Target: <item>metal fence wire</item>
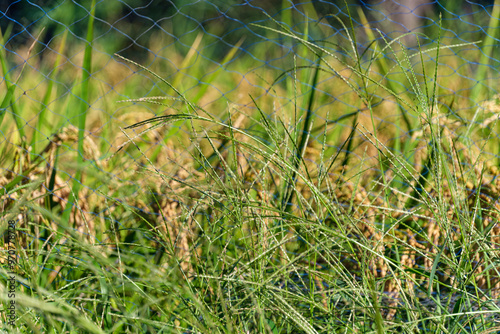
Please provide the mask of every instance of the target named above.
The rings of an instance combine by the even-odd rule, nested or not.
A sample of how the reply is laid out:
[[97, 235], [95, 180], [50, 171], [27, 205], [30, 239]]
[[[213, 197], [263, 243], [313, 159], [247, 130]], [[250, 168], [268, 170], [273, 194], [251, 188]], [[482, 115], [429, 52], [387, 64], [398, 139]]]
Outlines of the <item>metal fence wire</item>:
[[[463, 158], [456, 160], [451, 149], [447, 155], [459, 174], [475, 173], [480, 154], [484, 169], [492, 173], [491, 185], [496, 182], [495, 168], [500, 162], [498, 126], [499, 98], [499, 6], [492, 1], [385, 0], [377, 1], [234, 1], [184, 0], [30, 1], [0, 1], [1, 59], [0, 122], [2, 232], [8, 233], [3, 221], [15, 219], [20, 229], [20, 245], [28, 252], [47, 242], [57, 252], [65, 252], [62, 242], [52, 244], [51, 231], [61, 231], [97, 247], [115, 249], [117, 237], [132, 246], [123, 252], [160, 261], [157, 253], [133, 245], [158, 242], [151, 231], [161, 229], [173, 236], [172, 244], [181, 258], [194, 257], [193, 237], [182, 229], [193, 229], [189, 216], [199, 209], [188, 202], [197, 196], [185, 188], [195, 177], [208, 178], [202, 164], [212, 164], [216, 171], [225, 167], [216, 161], [231, 154], [232, 147], [220, 125], [228, 124], [271, 145], [272, 135], [261, 125], [267, 122], [283, 126], [297, 142], [289, 147], [298, 147], [302, 133], [309, 133], [304, 150], [304, 164], [321, 170], [321, 157], [339, 155], [330, 172], [345, 180], [345, 192], [359, 182], [373, 199], [394, 195], [393, 209], [410, 209], [419, 203], [400, 207], [399, 195], [376, 192], [358, 176], [367, 174], [379, 183], [390, 178], [393, 188], [407, 190], [408, 180], [391, 174], [391, 155], [381, 162], [379, 151], [384, 150], [413, 166], [423, 181], [430, 168], [426, 152], [433, 144], [425, 135], [435, 125]], [[142, 134], [144, 127], [125, 129], [135, 123], [155, 117], [188, 113], [216, 121], [219, 125], [176, 118], [167, 125]], [[256, 156], [239, 154], [235, 159], [248, 169], [235, 172], [258, 194], [260, 186], [254, 180], [264, 174], [247, 166], [266, 162]], [[47, 285], [72, 282], [81, 263], [70, 268], [46, 264], [39, 270], [50, 272]], [[288, 213], [298, 209], [297, 198], [281, 196]], [[426, 124], [422, 105], [428, 105], [434, 116]], [[294, 165], [295, 149], [284, 150]], [[298, 190], [308, 185], [302, 180], [296, 180]], [[191, 271], [188, 261], [179, 265], [187, 272]], [[494, 195], [484, 193], [494, 203]]]

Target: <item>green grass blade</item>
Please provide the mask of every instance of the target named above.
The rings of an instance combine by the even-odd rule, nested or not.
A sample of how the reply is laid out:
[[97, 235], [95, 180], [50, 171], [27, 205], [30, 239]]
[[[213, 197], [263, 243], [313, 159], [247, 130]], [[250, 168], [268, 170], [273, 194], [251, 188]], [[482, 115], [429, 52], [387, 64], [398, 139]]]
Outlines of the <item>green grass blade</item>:
[[487, 34], [483, 44], [481, 56], [479, 62], [480, 65], [476, 74], [476, 83], [471, 93], [471, 97], [472, 103], [477, 103], [486, 97], [487, 95], [486, 89], [493, 86], [488, 84], [486, 88], [482, 84], [486, 79], [486, 77], [490, 71], [489, 65], [494, 50], [498, 47], [496, 43], [498, 32], [498, 28], [500, 21], [500, 0], [495, 0], [492, 11], [488, 26]]
[[284, 193], [285, 194], [284, 199], [282, 203], [282, 209], [287, 213], [289, 213], [292, 207], [291, 202], [293, 198], [294, 188], [297, 176], [296, 174], [305, 153], [306, 146], [310, 136], [310, 132], [313, 119], [313, 111], [312, 109], [315, 97], [316, 87], [318, 82], [319, 74], [319, 63], [315, 70], [314, 75], [311, 87], [311, 92], [309, 98], [307, 110], [306, 117], [304, 121], [303, 128], [300, 141], [295, 154], [293, 166], [294, 166], [294, 171], [291, 178], [287, 183]]
[[[18, 107], [17, 101], [15, 99], [14, 94], [17, 83], [12, 83], [10, 79], [10, 75], [8, 74], [6, 54], [5, 53], [5, 39], [0, 29], [0, 45], [2, 45], [2, 49], [0, 49], [0, 62], [2, 70], [4, 74], [4, 80], [7, 90], [7, 92], [4, 98], [0, 107], [0, 125], [6, 112], [6, 108], [10, 106], [12, 110], [14, 120], [20, 136], [22, 145], [26, 144], [24, 140], [26, 138], [24, 129], [24, 125], [20, 117], [20, 111]], [[19, 81], [20, 75], [19, 77], [17, 81]], [[24, 64], [23, 67], [24, 70]]]
[[[365, 32], [367, 35], [368, 40], [371, 40], [375, 42], [375, 49], [384, 50], [378, 46], [377, 40], [375, 36], [370, 28], [370, 24], [367, 19], [362, 8], [358, 8], [358, 14], [360, 18], [362, 25], [366, 27]], [[387, 78], [390, 72], [390, 68], [383, 54], [381, 54], [375, 58], [376, 63], [383, 77]], [[398, 103], [397, 105], [403, 120], [405, 124], [408, 131], [412, 131], [413, 127], [407, 115], [401, 105]], [[389, 90], [393, 92], [397, 91], [393, 80], [387, 80], [386, 84]]]
[[[244, 41], [245, 38], [242, 38], [233, 46], [225, 56], [219, 65], [220, 66], [205, 78], [202, 79], [204, 83], [200, 88], [197, 94], [192, 100], [193, 104], [197, 104], [200, 100], [205, 94], [209, 87], [219, 75], [220, 70], [223, 69], [226, 64], [231, 61], [239, 50]], [[175, 84], [174, 87], [178, 87]]]
[[76, 160], [78, 167], [73, 182], [73, 188], [67, 204], [66, 209], [63, 213], [62, 218], [62, 222], [69, 222], [70, 217], [73, 205], [78, 201], [78, 196], [81, 184], [83, 168], [84, 160], [84, 142], [86, 122], [86, 118], [89, 107], [90, 99], [89, 83], [91, 75], [92, 55], [92, 48], [94, 25], [96, 2], [96, 0], [92, 0], [88, 23], [86, 39], [87, 43], [84, 54], [82, 73], [82, 78], [80, 112], [78, 119], [78, 152]]

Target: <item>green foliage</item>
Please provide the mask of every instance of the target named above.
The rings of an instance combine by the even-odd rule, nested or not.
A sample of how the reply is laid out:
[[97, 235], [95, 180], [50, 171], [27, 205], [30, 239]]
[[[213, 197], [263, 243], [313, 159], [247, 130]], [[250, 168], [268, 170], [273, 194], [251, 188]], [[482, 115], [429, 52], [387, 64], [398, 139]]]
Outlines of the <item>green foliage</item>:
[[[227, 68], [234, 65], [240, 74], [255, 61], [238, 53], [243, 39], [227, 50], [207, 51], [210, 58], [223, 59], [216, 67], [198, 59], [195, 54], [211, 42], [202, 35], [188, 37], [191, 52], [180, 48], [173, 57], [181, 58], [177, 73], [168, 78], [152, 67], [116, 54], [116, 62], [153, 79], [159, 94], [119, 101], [137, 109], [120, 111], [118, 102], [102, 101], [129, 125], [123, 129], [108, 120], [100, 136], [109, 143], [124, 134], [106, 161], [90, 156], [106, 146], [94, 143], [88, 133], [89, 123], [100, 119], [90, 109], [99, 88], [94, 70], [102, 61], [93, 51], [94, 12], [100, 10], [93, 0], [86, 27], [87, 36], [79, 85], [72, 87], [78, 98], [59, 99], [49, 108], [59, 80], [65, 81], [60, 56], [56, 57], [37, 109], [36, 132], [19, 134], [23, 145], [30, 141], [32, 152], [5, 145], [1, 159], [13, 171], [2, 184], [5, 203], [4, 220], [20, 219], [15, 246], [19, 252], [16, 266], [18, 318], [14, 329], [1, 320], [5, 331], [48, 333], [332, 333], [495, 332], [494, 317], [500, 312], [495, 293], [499, 281], [497, 253], [499, 208], [489, 198], [498, 197], [497, 170], [482, 157], [488, 147], [498, 143], [478, 126], [438, 110], [438, 87], [453, 83], [439, 80], [439, 58], [448, 51], [469, 44], [443, 45], [439, 29], [435, 45], [410, 53], [399, 40], [372, 43], [364, 50], [359, 50], [352, 17], [328, 17], [344, 28], [348, 45], [334, 45], [343, 55], [332, 52], [332, 40], [311, 40], [310, 36], [323, 34], [325, 29], [306, 24], [302, 35], [291, 29], [296, 19], [285, 1], [268, 4], [282, 7], [281, 20], [269, 17], [271, 25], [252, 25], [270, 39], [279, 36], [293, 49], [294, 55], [282, 61], [290, 67], [282, 73], [269, 72], [254, 78], [276, 95], [285, 94], [289, 102], [281, 105], [269, 94], [257, 100], [251, 88], [243, 91], [248, 108], [204, 101], [214, 85], [239, 85]], [[7, 76], [7, 55], [0, 53], [6, 88], [0, 116], [7, 127], [5, 108], [12, 108], [12, 115], [30, 115], [29, 105], [15, 88], [30, 79], [20, 73], [15, 85]], [[320, 109], [324, 90], [358, 108]], [[144, 77], [129, 77], [123, 95], [135, 97], [144, 85]], [[164, 116], [145, 117], [149, 107], [169, 108]], [[194, 90], [187, 89], [186, 76], [205, 82]], [[78, 128], [58, 128], [65, 119], [77, 120]], [[306, 5], [309, 17], [320, 18], [315, 6]], [[478, 154], [469, 143], [481, 140], [483, 144]], [[364, 25], [369, 24], [362, 11], [354, 14]], [[389, 111], [378, 106], [387, 100], [394, 105]], [[48, 117], [53, 109], [63, 110], [61, 117]], [[50, 128], [57, 128], [47, 141], [42, 135]], [[66, 45], [66, 33], [58, 49], [61, 56]], [[379, 120], [396, 116], [390, 127]], [[74, 145], [75, 150], [59, 155], [61, 149]], [[112, 178], [109, 173], [120, 170], [120, 177]], [[368, 38], [375, 40], [372, 30], [367, 27]], [[21, 131], [24, 127], [16, 122], [12, 125]], [[1, 294], [3, 305], [10, 299]], [[50, 164], [41, 163], [55, 155]]]

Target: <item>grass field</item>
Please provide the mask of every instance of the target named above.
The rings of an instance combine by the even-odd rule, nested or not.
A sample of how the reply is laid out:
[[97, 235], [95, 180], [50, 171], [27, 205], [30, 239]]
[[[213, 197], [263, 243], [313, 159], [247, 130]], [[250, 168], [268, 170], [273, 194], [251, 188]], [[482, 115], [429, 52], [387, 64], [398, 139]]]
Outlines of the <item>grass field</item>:
[[[434, 25], [432, 43], [424, 36], [417, 37], [424, 45], [408, 49], [399, 41], [378, 38], [361, 10], [354, 14], [362, 26], [352, 30], [349, 18], [339, 18], [343, 38], [333, 36], [326, 25], [295, 25], [296, 15], [284, 10], [281, 17], [250, 26], [268, 41], [254, 44], [241, 37], [236, 44], [221, 49], [207, 33], [185, 35], [181, 43], [161, 33], [152, 33], [146, 46], [150, 56], [137, 59], [127, 53], [110, 55], [106, 41], [94, 41], [96, 24], [91, 14], [86, 20], [86, 44], [69, 33], [59, 33], [43, 51], [33, 38], [13, 53], [4, 47], [0, 53], [2, 72], [2, 107], [0, 111], [0, 147], [3, 245], [1, 290], [3, 331], [7, 333], [438, 333], [492, 333], [500, 330], [500, 279], [498, 253], [500, 249], [500, 197], [499, 123], [500, 99], [495, 89], [492, 37], [481, 38], [484, 48], [474, 34], [468, 42], [453, 39], [454, 27]], [[493, 37], [500, 6], [496, 6], [487, 25]], [[304, 4], [312, 23], [318, 16], [313, 7]], [[9, 306], [15, 300], [15, 324], [10, 323]], [[2, 30], [2, 46], [11, 32]], [[303, 29], [304, 35], [288, 29], [292, 26]], [[309, 40], [312, 35], [325, 36], [324, 40]]]

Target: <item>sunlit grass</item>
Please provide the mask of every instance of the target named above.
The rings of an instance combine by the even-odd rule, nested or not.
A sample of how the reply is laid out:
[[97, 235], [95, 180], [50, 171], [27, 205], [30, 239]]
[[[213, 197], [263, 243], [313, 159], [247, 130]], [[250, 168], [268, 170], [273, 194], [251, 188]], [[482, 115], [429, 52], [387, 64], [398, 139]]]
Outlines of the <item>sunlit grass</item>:
[[[347, 29], [352, 23], [345, 20], [347, 46], [308, 39], [308, 33], [326, 34], [325, 26], [304, 25], [304, 36], [288, 29], [295, 20], [285, 10], [281, 21], [252, 26], [269, 39], [285, 38], [293, 53], [266, 43], [246, 49], [244, 39], [214, 60], [213, 40], [199, 33], [187, 45], [161, 49], [168, 38], [151, 38], [149, 47], [157, 56], [138, 61], [103, 53], [101, 44], [81, 46], [63, 33], [43, 61], [26, 53], [0, 55], [4, 80], [2, 165], [6, 173], [1, 179], [5, 219], [18, 219], [18, 289], [19, 332], [129, 332], [324, 333], [347, 332], [480, 332], [496, 330], [493, 316], [500, 312], [497, 301], [500, 280], [497, 272], [499, 172], [496, 164], [496, 99], [478, 111], [470, 99], [473, 70], [454, 51], [468, 46], [470, 59], [481, 57], [472, 44], [442, 44], [443, 38], [413, 53], [395, 41], [380, 40], [359, 51], [356, 41], [362, 31], [375, 34], [361, 14], [363, 29]], [[320, 18], [309, 5], [310, 17]], [[260, 59], [272, 58], [264, 68]], [[89, 42], [93, 22], [88, 20]], [[10, 73], [7, 64], [17, 64]]]

